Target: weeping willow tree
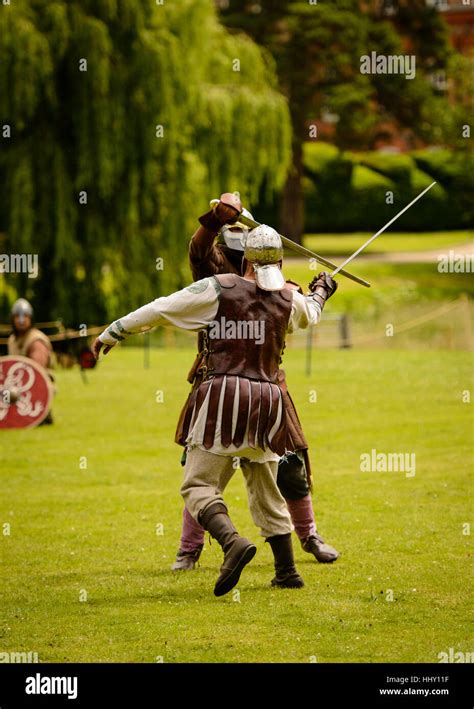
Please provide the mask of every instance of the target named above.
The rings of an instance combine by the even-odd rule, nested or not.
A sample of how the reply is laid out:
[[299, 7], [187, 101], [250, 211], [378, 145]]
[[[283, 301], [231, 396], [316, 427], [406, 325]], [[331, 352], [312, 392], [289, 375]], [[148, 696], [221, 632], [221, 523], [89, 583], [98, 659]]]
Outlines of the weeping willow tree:
[[4, 310], [16, 294], [32, 297], [39, 319], [63, 318], [69, 324], [100, 322], [189, 281], [185, 249], [199, 213], [207, 208], [208, 200], [223, 191], [240, 190], [244, 203], [255, 201], [263, 184], [270, 193], [283, 185], [289, 160], [291, 139], [288, 109], [284, 98], [277, 92], [273, 60], [245, 36], [228, 33], [217, 21], [211, 0], [183, 0], [159, 4], [144, 0], [89, 0], [73, 1], [16, 0], [10, 5], [0, 5], [0, 126], [1, 134], [0, 175], [0, 253], [30, 253], [39, 255], [39, 277], [33, 280], [24, 275], [0, 275], [0, 289]]

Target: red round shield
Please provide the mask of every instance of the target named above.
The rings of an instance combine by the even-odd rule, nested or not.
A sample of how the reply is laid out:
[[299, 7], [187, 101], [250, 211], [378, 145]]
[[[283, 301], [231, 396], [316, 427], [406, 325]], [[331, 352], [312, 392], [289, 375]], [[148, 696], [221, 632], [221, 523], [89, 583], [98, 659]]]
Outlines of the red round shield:
[[52, 384], [47, 372], [43, 367], [31, 359], [23, 356], [5, 356], [0, 358], [0, 428], [27, 428], [36, 426], [42, 422], [47, 415], [50, 408], [54, 392]]

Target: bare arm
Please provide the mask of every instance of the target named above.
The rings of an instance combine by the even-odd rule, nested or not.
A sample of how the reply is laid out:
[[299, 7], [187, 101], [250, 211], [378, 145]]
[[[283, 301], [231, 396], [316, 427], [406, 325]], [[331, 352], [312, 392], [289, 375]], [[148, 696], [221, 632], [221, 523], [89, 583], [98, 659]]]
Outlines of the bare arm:
[[45, 368], [47, 368], [49, 361], [50, 355], [50, 351], [44, 342], [38, 339], [34, 341], [28, 349], [27, 356]]

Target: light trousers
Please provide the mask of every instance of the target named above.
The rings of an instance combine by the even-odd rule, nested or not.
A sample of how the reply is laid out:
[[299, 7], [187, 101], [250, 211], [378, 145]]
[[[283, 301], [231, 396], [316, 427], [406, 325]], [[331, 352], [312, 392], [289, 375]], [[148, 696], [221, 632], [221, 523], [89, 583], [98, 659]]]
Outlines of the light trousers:
[[[247, 492], [250, 512], [254, 522], [260, 528], [262, 536], [266, 538], [291, 532], [293, 528], [286, 503], [276, 484], [278, 465], [276, 461], [261, 463], [240, 458], [240, 467], [243, 473]], [[181, 491], [186, 507], [193, 518], [199, 522], [199, 516], [207, 507], [218, 502], [224, 502], [222, 494], [235, 471], [236, 456], [222, 456], [194, 447], [187, 452], [184, 480]]]

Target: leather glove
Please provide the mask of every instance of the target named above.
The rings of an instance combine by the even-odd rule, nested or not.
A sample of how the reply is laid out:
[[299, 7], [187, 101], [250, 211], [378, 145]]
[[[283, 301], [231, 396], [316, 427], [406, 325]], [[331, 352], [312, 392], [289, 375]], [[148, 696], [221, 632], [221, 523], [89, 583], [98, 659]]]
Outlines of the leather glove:
[[233, 193], [222, 193], [219, 203], [215, 207], [205, 214], [199, 217], [199, 222], [206, 228], [213, 231], [219, 231], [222, 226], [226, 224], [232, 224], [237, 221], [242, 211], [242, 205], [239, 198]]
[[325, 301], [331, 297], [337, 289], [338, 285], [336, 281], [332, 279], [331, 275], [327, 272], [322, 272], [312, 280], [309, 285], [309, 289], [323, 309]]

